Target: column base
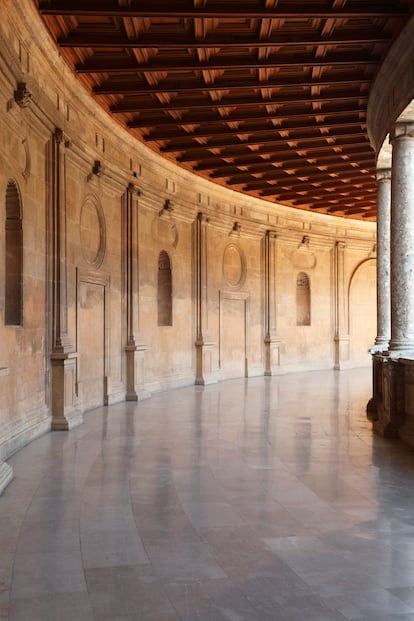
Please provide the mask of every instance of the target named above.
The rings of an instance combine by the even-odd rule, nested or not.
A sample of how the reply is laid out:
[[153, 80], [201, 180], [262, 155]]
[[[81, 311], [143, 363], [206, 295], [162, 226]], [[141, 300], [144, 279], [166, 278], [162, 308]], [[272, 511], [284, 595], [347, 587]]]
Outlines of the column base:
[[135, 389], [137, 390], [129, 391], [126, 393], [125, 400], [131, 402], [138, 402], [143, 400], [148, 399], [152, 396], [151, 392], [145, 389]]
[[404, 370], [399, 361], [376, 353], [373, 357], [373, 375], [374, 379], [373, 384], [373, 396], [367, 407], [367, 417], [372, 420], [375, 433], [383, 437], [392, 438], [400, 437], [400, 431], [404, 421]]
[[335, 355], [334, 370], [339, 370], [345, 367], [346, 369], [346, 364], [349, 359], [349, 349], [350, 339], [349, 335], [338, 335], [340, 336], [335, 336], [334, 341]]
[[129, 343], [125, 349], [126, 353], [127, 375], [127, 383], [125, 397], [125, 401], [130, 401], [137, 402], [150, 397], [151, 393], [144, 388], [145, 351], [148, 349], [141, 340], [136, 341], [134, 340]]
[[53, 417], [51, 427], [52, 431], [68, 431], [73, 428], [82, 424], [83, 422], [83, 415], [81, 411], [75, 410], [71, 412], [66, 411], [64, 416], [59, 417], [55, 416]]
[[217, 374], [213, 370], [213, 353], [215, 342], [208, 338], [205, 339], [201, 337], [200, 339], [196, 340], [195, 344], [196, 350], [196, 375], [194, 384], [200, 386], [204, 386], [208, 384], [216, 383], [218, 381]]
[[265, 356], [265, 363], [264, 376], [268, 377], [272, 376], [280, 365], [280, 340], [277, 335], [269, 335], [264, 338]]
[[82, 411], [77, 406], [76, 379], [76, 365], [78, 354], [72, 351], [71, 353], [52, 355], [52, 414], [51, 429], [59, 431], [65, 430], [69, 430], [76, 426], [80, 425], [83, 421]]

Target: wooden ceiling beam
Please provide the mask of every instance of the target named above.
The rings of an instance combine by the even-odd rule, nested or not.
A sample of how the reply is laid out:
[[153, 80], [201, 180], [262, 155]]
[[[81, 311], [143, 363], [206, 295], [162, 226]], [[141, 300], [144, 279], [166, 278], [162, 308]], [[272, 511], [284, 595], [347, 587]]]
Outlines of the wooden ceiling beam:
[[[346, 197], [343, 202], [336, 202], [334, 198], [330, 199], [328, 194], [324, 194], [320, 192], [311, 193], [298, 197], [297, 192], [289, 192], [285, 193], [273, 192], [270, 194], [266, 194], [266, 196], [272, 196], [277, 201], [284, 202], [288, 201], [298, 205], [318, 203], [318, 207], [327, 208], [331, 207], [334, 209], [349, 208], [356, 203], [354, 201], [362, 200], [372, 208], [373, 204], [365, 198], [364, 192]], [[259, 196], [263, 196], [262, 192]]]
[[39, 5], [40, 14], [47, 15], [108, 16], [114, 17], [163, 18], [183, 18], [192, 19], [203, 18], [226, 19], [240, 18], [257, 19], [290, 19], [300, 17], [307, 17], [315, 19], [324, 19], [337, 20], [355, 18], [383, 18], [402, 17], [408, 15], [408, 9], [394, 5], [378, 6], [379, 2], [370, 2], [358, 3], [357, 10], [347, 7], [334, 9], [324, 6], [320, 8], [316, 6], [310, 7], [303, 3], [299, 6], [291, 8], [277, 6], [270, 8], [258, 6], [257, 2], [245, 3], [223, 2], [214, 6], [195, 6], [190, 3], [185, 6], [175, 6], [170, 2], [157, 2], [134, 0], [121, 4], [115, 0], [102, 0], [98, 3], [94, 0], [40, 0]]
[[294, 132], [306, 130], [310, 131], [317, 130], [334, 130], [338, 129], [358, 126], [362, 128], [366, 128], [366, 121], [358, 119], [349, 119], [340, 123], [322, 123], [318, 125], [313, 123], [303, 124], [295, 124], [279, 126], [244, 127], [220, 129], [214, 130], [206, 128], [205, 130], [197, 130], [191, 133], [183, 131], [175, 134], [155, 131], [143, 136], [145, 142], [162, 141], [168, 141], [171, 145], [174, 141], [178, 141], [189, 138], [220, 137], [228, 137], [246, 134], [253, 135], [262, 134], [292, 132], [289, 140], [295, 140]]
[[[333, 196], [338, 197], [338, 193], [335, 193], [336, 187], [332, 185], [317, 185], [319, 186], [304, 183], [299, 187], [286, 187], [282, 184], [277, 183], [270, 185], [259, 185], [249, 188], [248, 192], [263, 192], [268, 190], [275, 189], [271, 193], [272, 196], [278, 196], [279, 199], [291, 200], [292, 197], [305, 196], [316, 194], [320, 195], [322, 191], [326, 196]], [[362, 193], [365, 196], [374, 195], [372, 179], [370, 184], [364, 184], [359, 191], [358, 195]], [[345, 189], [341, 189], [341, 198], [346, 198], [352, 190], [352, 186], [348, 184]], [[291, 199], [286, 197], [291, 194]], [[242, 189], [243, 192], [248, 191], [243, 188]]]
[[290, 87], [305, 88], [322, 87], [353, 86], [364, 86], [372, 83], [372, 78], [366, 74], [361, 77], [354, 73], [354, 76], [339, 75], [317, 80], [311, 78], [286, 78], [275, 80], [260, 81], [248, 78], [240, 78], [225, 82], [217, 82], [210, 84], [200, 81], [195, 81], [188, 83], [184, 81], [161, 81], [156, 86], [136, 85], [135, 81], [130, 79], [127, 83], [123, 82], [112, 83], [109, 81], [93, 88], [94, 95], [120, 95], [131, 96], [148, 95], [160, 93], [176, 93], [225, 91], [234, 89], [238, 91], [249, 90], [256, 90], [264, 88], [275, 89]]
[[311, 153], [301, 155], [291, 149], [284, 151], [270, 149], [266, 152], [261, 152], [266, 158], [261, 157], [259, 153], [256, 157], [252, 151], [251, 155], [235, 157], [231, 163], [223, 161], [220, 157], [215, 156], [210, 160], [201, 161], [193, 167], [196, 172], [206, 170], [213, 170], [210, 176], [216, 178], [226, 176], [225, 171], [230, 168], [236, 168], [242, 166], [249, 166], [254, 167], [273, 162], [285, 166], [289, 166], [309, 160], [313, 160], [315, 164], [328, 162], [334, 159], [339, 159], [343, 156], [348, 156], [348, 161], [362, 157], [374, 160], [374, 152], [372, 148], [364, 142], [361, 144], [358, 143], [347, 146], [345, 151], [336, 152], [331, 149], [336, 145], [330, 145], [326, 148], [321, 150], [321, 153], [329, 152], [328, 155], [315, 154], [314, 148]]
[[302, 145], [318, 141], [326, 141], [326, 139], [333, 139], [346, 136], [352, 141], [353, 137], [359, 136], [362, 132], [348, 131], [344, 131], [336, 130], [334, 134], [307, 136], [293, 136], [289, 137], [273, 136], [258, 136], [252, 135], [247, 139], [239, 142], [224, 140], [201, 144], [193, 141], [183, 144], [169, 144], [160, 148], [160, 152], [164, 153], [181, 152], [187, 152], [193, 150], [199, 151], [205, 149], [230, 148], [241, 144], [247, 147], [258, 144], [262, 145], [266, 143], [281, 144], [297, 143], [294, 148], [299, 151]]
[[[336, 179], [336, 184], [332, 182], [321, 182], [316, 185], [310, 182], [302, 182], [299, 180], [295, 183], [289, 183], [289, 180], [275, 183], [274, 186], [279, 187], [281, 191], [294, 191], [298, 196], [303, 192], [326, 190], [324, 191], [329, 191], [329, 189], [336, 190], [339, 195], [355, 187], [351, 182], [338, 185], [339, 179]], [[242, 187], [242, 191], [251, 192], [266, 189], [269, 184], [259, 182], [255, 184], [252, 183]], [[368, 176], [367, 180], [357, 184], [365, 191], [370, 194], [373, 189], [373, 178]]]
[[[143, 103], [123, 101], [110, 107], [110, 111], [115, 114], [135, 113], [140, 112], [169, 111], [192, 110], [210, 110], [213, 108], [220, 109], [237, 107], [239, 108], [278, 105], [296, 105], [299, 103], [311, 106], [318, 104], [333, 103], [337, 104], [351, 102], [355, 105], [356, 102], [360, 103], [368, 101], [368, 95], [359, 93], [352, 94], [348, 91], [340, 94], [319, 96], [310, 96], [303, 97], [297, 96], [293, 98], [281, 97], [274, 97], [267, 99], [259, 98], [246, 100], [242, 98], [226, 99], [218, 101], [213, 101], [205, 99], [193, 101], [189, 99], [184, 102], [173, 101], [170, 103], [162, 105], [157, 102], [147, 103]], [[310, 111], [310, 115], [318, 114], [319, 116], [323, 116], [323, 109], [317, 111], [317, 113]]]
[[257, 156], [270, 153], [274, 154], [279, 153], [282, 157], [288, 153], [294, 153], [295, 157], [298, 157], [298, 152], [315, 153], [332, 151], [334, 147], [352, 147], [359, 144], [359, 145], [367, 148], [371, 148], [368, 138], [364, 134], [360, 134], [335, 139], [335, 144], [328, 144], [324, 142], [318, 145], [306, 145], [305, 147], [293, 149], [285, 144], [273, 145], [262, 145], [258, 150], [254, 151], [246, 148], [246, 143], [240, 143], [222, 151], [220, 155], [214, 154], [200, 148], [200, 152], [184, 153], [176, 158], [178, 162], [190, 162], [200, 160], [203, 164], [209, 160], [215, 161], [218, 158], [233, 158], [247, 156], [248, 157]]
[[330, 173], [333, 172], [337, 174], [343, 173], [347, 179], [351, 174], [356, 178], [375, 174], [375, 167], [359, 168], [353, 168], [354, 172], [350, 172], [351, 168], [345, 165], [330, 166], [328, 171], [322, 171], [316, 168], [312, 168], [306, 171], [302, 169], [290, 174], [284, 169], [273, 168], [259, 178], [256, 177], [247, 170], [246, 173], [231, 177], [225, 181], [227, 185], [240, 185], [245, 184], [246, 189], [251, 179], [253, 183], [281, 180], [294, 184], [296, 181], [298, 184], [305, 183], [299, 178], [308, 178], [317, 182], [324, 179], [332, 181], [340, 182], [340, 179], [331, 177]]
[[[370, 213], [374, 216], [376, 209], [375, 211], [369, 208], [362, 206], [358, 206], [356, 207], [349, 208], [345, 208], [344, 207], [343, 212], [348, 215], [351, 215], [359, 213]], [[338, 209], [329, 208], [327, 212], [332, 213], [339, 211]]]
[[[296, 198], [288, 199], [283, 199], [288, 201], [293, 205], [299, 206], [313, 204], [316, 209], [327, 209], [331, 208], [339, 210], [346, 208], [351, 208], [356, 206], [360, 202], [368, 208], [375, 208], [375, 199], [371, 201], [363, 194], [356, 196], [351, 196], [339, 201], [334, 198], [330, 199], [326, 196], [320, 193], [312, 196], [307, 196], [301, 197], [296, 194]], [[266, 196], [273, 196], [273, 193], [268, 193]], [[262, 192], [261, 195], [265, 196]]]
[[[241, 169], [244, 166], [248, 166], [248, 172], [259, 172], [268, 170], [269, 166], [291, 169], [292, 168], [301, 167], [305, 165], [316, 167], [321, 166], [325, 163], [329, 164], [342, 162], [347, 163], [349, 167], [352, 161], [357, 161], [359, 162], [366, 161], [370, 163], [375, 160], [372, 150], [363, 152], [357, 152], [353, 155], [353, 159], [349, 157], [347, 159], [341, 158], [341, 153], [324, 156], [316, 158], [309, 158], [305, 156], [301, 157], [296, 154], [290, 158], [281, 159], [280, 157], [276, 159], [252, 159], [251, 163], [243, 164], [230, 164], [224, 165], [220, 168], [215, 168], [213, 172], [208, 175], [212, 179], [216, 179], [234, 176], [243, 172]], [[308, 159], [313, 159], [313, 162], [308, 162]], [[197, 171], [199, 167], [192, 168]]]
[[[309, 206], [313, 210], [317, 210], [322, 209], [329, 213], [342, 212], [348, 211], [357, 208], [358, 210], [365, 211], [372, 210], [376, 209], [369, 200], [368, 202], [362, 198], [360, 199], [351, 199], [343, 204], [339, 204], [335, 206], [328, 202], [324, 202], [320, 200], [314, 202]], [[293, 206], [298, 206], [302, 205], [302, 201], [292, 201], [291, 204]], [[309, 201], [304, 204], [309, 205]]]
[[353, 105], [346, 105], [339, 108], [337, 106], [332, 110], [324, 109], [323, 112], [295, 111], [290, 112], [279, 109], [273, 112], [268, 110], [260, 112], [233, 112], [227, 116], [213, 115], [199, 115], [195, 116], [185, 115], [178, 119], [174, 119], [168, 116], [154, 116], [142, 118], [138, 117], [126, 123], [129, 128], [175, 127], [186, 125], [207, 125], [222, 124], [232, 122], [243, 122], [259, 120], [278, 120], [296, 118], [307, 118], [310, 116], [321, 116], [328, 117], [358, 114], [366, 116], [366, 108]]
[[92, 48], [97, 49], [122, 48], [170, 50], [192, 49], [229, 48], [255, 48], [259, 49], [277, 47], [318, 46], [322, 45], [326, 47], [352, 45], [364, 45], [382, 43], [389, 40], [390, 36], [384, 31], [365, 29], [361, 32], [350, 36], [349, 31], [342, 34], [336, 30], [331, 38], [326, 38], [310, 34], [296, 35], [285, 35], [277, 33], [268, 38], [263, 39], [253, 36], [242, 36], [229, 33], [226, 37], [209, 37], [202, 40], [192, 37], [174, 36], [163, 31], [161, 35], [145, 34], [139, 37], [129, 37], [116, 33], [112, 34], [99, 32], [96, 26], [93, 30], [87, 31], [71, 32], [68, 36], [58, 37], [57, 44], [62, 48]]
[[378, 65], [380, 58], [364, 51], [357, 53], [353, 52], [348, 54], [334, 54], [320, 58], [316, 58], [311, 54], [299, 54], [288, 56], [275, 55], [265, 60], [258, 60], [253, 54], [247, 57], [241, 56], [212, 56], [209, 61], [199, 61], [195, 57], [182, 58], [179, 62], [174, 57], [163, 60], [158, 60], [139, 64], [132, 58], [118, 59], [111, 57], [100, 57], [95, 55], [81, 63], [75, 64], [75, 71], [80, 74], [97, 74], [101, 73], [130, 75], [134, 75], [149, 72], [167, 72], [172, 71], [177, 72], [215, 70], [261, 69], [282, 68], [313, 68], [350, 66], [348, 67]]
[[[293, 174], [289, 174], [282, 169], [278, 175], [275, 168], [276, 175], [271, 171], [260, 178], [256, 178], [247, 172], [245, 175], [236, 176], [229, 178], [225, 183], [229, 185], [243, 185], [245, 190], [257, 189], [257, 184], [261, 182], [278, 181], [291, 187], [315, 183], [324, 187], [338, 187], [338, 192], [341, 192], [342, 184], [346, 185], [344, 180], [353, 180], [354, 185], [356, 180], [360, 180], [363, 184], [369, 179], [369, 184], [372, 184], [373, 178], [375, 171], [372, 167], [361, 169], [354, 168], [355, 173], [347, 167], [336, 169], [335, 173], [342, 174], [344, 181], [341, 176], [335, 177], [330, 176], [329, 171], [323, 172], [315, 169], [307, 174], [304, 172], [296, 172]], [[367, 172], [362, 172], [362, 170], [367, 170]], [[255, 179], [255, 181], [248, 181], [251, 180]]]

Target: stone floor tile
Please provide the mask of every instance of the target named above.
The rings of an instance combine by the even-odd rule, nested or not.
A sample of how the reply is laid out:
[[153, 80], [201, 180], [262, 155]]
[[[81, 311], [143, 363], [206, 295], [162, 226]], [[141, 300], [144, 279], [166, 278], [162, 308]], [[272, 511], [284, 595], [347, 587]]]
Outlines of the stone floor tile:
[[25, 597], [14, 600], [10, 612], [9, 621], [95, 621], [89, 599], [86, 593], [76, 593], [63, 593], [33, 597]]

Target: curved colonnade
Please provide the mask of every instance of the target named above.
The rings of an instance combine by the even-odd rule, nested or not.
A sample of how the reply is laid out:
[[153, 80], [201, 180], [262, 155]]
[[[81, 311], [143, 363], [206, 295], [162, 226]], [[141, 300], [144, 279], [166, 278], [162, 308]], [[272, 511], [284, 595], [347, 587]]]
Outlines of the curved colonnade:
[[378, 311], [376, 340], [371, 350], [373, 357], [373, 396], [368, 404], [367, 411], [377, 433], [390, 437], [399, 437], [412, 445], [414, 438], [414, 411], [412, 399], [414, 347], [414, 268], [413, 259], [414, 237], [414, 105], [414, 80], [411, 71], [413, 19], [410, 20], [395, 43], [380, 69], [370, 96], [367, 119], [371, 143], [376, 150], [378, 194], [377, 201], [377, 307]]
[[[182, 169], [137, 142], [92, 101], [63, 62], [30, 0], [15, 3], [5, 0], [0, 33], [0, 128], [0, 246], [7, 249], [0, 261], [0, 474], [0, 489], [13, 476], [6, 457], [48, 429], [68, 429], [82, 422], [82, 414], [88, 409], [125, 400], [139, 400], [161, 390], [195, 383], [201, 385], [234, 377], [269, 375], [309, 369], [346, 368], [370, 363], [366, 350], [375, 341], [375, 294], [376, 237], [375, 224], [305, 212], [261, 201], [217, 186]], [[370, 130], [378, 153], [385, 137], [378, 128], [392, 125], [402, 110], [393, 115], [381, 83], [389, 81], [385, 62], [372, 98]], [[399, 63], [399, 84], [404, 84], [404, 106], [409, 104], [408, 45], [404, 42], [406, 52]], [[382, 311], [377, 337], [383, 351], [387, 338]], [[380, 402], [375, 393], [370, 408]], [[408, 25], [401, 38], [413, 29]], [[379, 260], [377, 269], [387, 270]]]

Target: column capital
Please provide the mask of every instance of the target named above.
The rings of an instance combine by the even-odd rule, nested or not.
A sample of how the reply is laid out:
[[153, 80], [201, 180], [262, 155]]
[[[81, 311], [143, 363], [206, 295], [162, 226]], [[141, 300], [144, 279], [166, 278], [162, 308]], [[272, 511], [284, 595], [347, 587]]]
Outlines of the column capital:
[[407, 137], [414, 138], [414, 121], [408, 121], [406, 122], [396, 122], [393, 127], [390, 133], [390, 140], [391, 142], [398, 139], [403, 137]]
[[376, 180], [378, 183], [384, 181], [391, 181], [391, 179], [392, 173], [391, 168], [378, 168], [376, 172]]

